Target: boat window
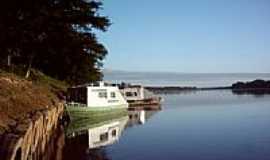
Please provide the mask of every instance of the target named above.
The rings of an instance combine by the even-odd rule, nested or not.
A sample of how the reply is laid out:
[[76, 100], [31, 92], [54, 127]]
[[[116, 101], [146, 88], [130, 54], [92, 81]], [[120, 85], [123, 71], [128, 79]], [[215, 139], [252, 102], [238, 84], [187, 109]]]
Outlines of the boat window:
[[116, 93], [115, 92], [111, 92], [111, 98], [115, 98], [116, 97]]
[[137, 96], [137, 92], [134, 92], [134, 96]]
[[101, 134], [100, 137], [100, 141], [104, 141], [108, 140], [108, 132]]
[[70, 102], [74, 102], [80, 104], [86, 104], [87, 102], [87, 88], [85, 87], [79, 87], [77, 88], [68, 88], [67, 95], [67, 101]]
[[133, 96], [132, 92], [127, 92], [125, 93], [127, 97], [132, 97]]
[[112, 136], [115, 137], [117, 133], [118, 132], [114, 129], [112, 132]]
[[98, 96], [101, 98], [107, 98], [107, 92], [99, 92]]

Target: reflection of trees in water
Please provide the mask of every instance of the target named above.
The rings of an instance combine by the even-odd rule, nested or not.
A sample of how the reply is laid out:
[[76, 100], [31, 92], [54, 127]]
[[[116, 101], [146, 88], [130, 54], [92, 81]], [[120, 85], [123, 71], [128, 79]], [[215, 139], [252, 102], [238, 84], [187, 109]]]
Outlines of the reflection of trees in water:
[[270, 89], [233, 89], [232, 92], [233, 94], [240, 95], [252, 95], [256, 98], [264, 97], [266, 95], [270, 95]]
[[86, 155], [88, 147], [88, 135], [86, 134], [81, 134], [81, 135], [71, 139], [67, 139], [66, 137], [66, 142], [63, 153], [63, 159], [67, 159], [82, 160], [86, 160]]
[[83, 132], [85, 133], [81, 134], [80, 135], [73, 138], [70, 138], [66, 139], [66, 142], [63, 153], [63, 159], [66, 160], [109, 160], [108, 156], [104, 148], [90, 149], [89, 148], [89, 143], [88, 141], [89, 137], [88, 132]]
[[111, 160], [111, 158], [109, 158], [105, 149], [106, 148], [101, 148], [99, 149], [95, 149], [89, 150], [88, 154], [87, 156], [88, 160]]
[[85, 133], [73, 138], [66, 139], [66, 142], [65, 147], [63, 153], [63, 160], [109, 160], [108, 156], [105, 149], [101, 147], [102, 148], [93, 149], [89, 149], [88, 138], [88, 133], [85, 132]]

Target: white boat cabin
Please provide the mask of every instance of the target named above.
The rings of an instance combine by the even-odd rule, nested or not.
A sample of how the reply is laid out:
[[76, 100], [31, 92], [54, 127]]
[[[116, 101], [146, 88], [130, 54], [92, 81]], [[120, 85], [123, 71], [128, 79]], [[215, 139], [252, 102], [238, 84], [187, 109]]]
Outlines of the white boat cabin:
[[103, 82], [97, 82], [99, 83], [95, 83], [83, 85], [72, 87], [68, 89], [68, 93], [67, 100], [69, 104], [77, 104], [81, 106], [83, 105], [86, 107], [123, 107], [127, 108], [128, 107], [128, 103], [127, 102], [122, 95], [118, 87], [109, 85]]
[[120, 91], [124, 97], [128, 102], [131, 101], [139, 101], [147, 99], [158, 98], [158, 97], [151, 92], [144, 88], [143, 86], [139, 85], [132, 85], [123, 83], [119, 85], [118, 85], [120, 89]]
[[139, 100], [143, 100], [145, 96], [144, 95], [144, 88], [142, 86], [136, 85], [137, 86], [133, 86], [125, 87], [121, 88], [120, 90], [122, 94], [125, 98], [125, 99], [129, 101], [129, 100], [133, 101], [132, 100], [134, 101]]

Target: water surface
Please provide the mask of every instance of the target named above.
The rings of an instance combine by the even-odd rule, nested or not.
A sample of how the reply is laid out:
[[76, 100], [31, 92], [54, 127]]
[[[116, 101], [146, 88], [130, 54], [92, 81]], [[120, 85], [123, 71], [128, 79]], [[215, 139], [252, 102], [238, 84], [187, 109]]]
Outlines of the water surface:
[[163, 105], [163, 110], [158, 112], [151, 112], [143, 111], [129, 112], [129, 116], [124, 118], [125, 120], [108, 122], [107, 127], [113, 124], [117, 124], [120, 132], [112, 143], [94, 148], [88, 144], [94, 140], [88, 137], [94, 132], [102, 132], [94, 129], [90, 132], [77, 136], [71, 139], [66, 138], [66, 144], [63, 151], [64, 159], [72, 159], [71, 155], [80, 159], [103, 159], [126, 160], [141, 160], [154, 159], [158, 160], [167, 159], [206, 160], [221, 160], [226, 159], [249, 160], [265, 160], [270, 159], [270, 95], [237, 95], [228, 90], [223, 91], [209, 91], [189, 92], [184, 94], [170, 95], [163, 95], [165, 101]]

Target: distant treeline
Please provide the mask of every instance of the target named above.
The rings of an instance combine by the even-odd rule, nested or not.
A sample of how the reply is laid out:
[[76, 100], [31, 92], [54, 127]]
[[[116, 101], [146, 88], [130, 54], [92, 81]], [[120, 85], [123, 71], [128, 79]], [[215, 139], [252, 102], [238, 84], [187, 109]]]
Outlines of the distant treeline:
[[187, 92], [192, 91], [214, 90], [219, 90], [230, 89], [235, 93], [240, 93], [238, 94], [245, 93], [270, 93], [270, 81], [258, 80], [253, 80], [255, 81], [247, 82], [239, 82], [235, 83], [230, 86], [212, 87], [198, 88], [200, 87], [187, 87], [169, 86], [158, 86], [152, 87], [148, 86], [146, 87], [145, 88], [157, 94], [171, 94]]
[[239, 82], [235, 83], [232, 85], [232, 89], [270, 89], [270, 81], [260, 80], [253, 80], [255, 81], [247, 82]]
[[170, 94], [182, 92], [187, 91], [197, 90], [199, 88], [195, 87], [183, 87], [171, 86], [167, 86], [161, 87], [157, 86], [153, 87], [147, 86], [148, 87], [144, 87], [148, 90], [156, 94]]
[[255, 81], [247, 82], [239, 82], [235, 83], [232, 85], [232, 89], [233, 93], [240, 94], [254, 94], [259, 95], [266, 94], [270, 94], [270, 81], [260, 80], [253, 80]]
[[110, 24], [109, 19], [105, 16], [100, 16], [99, 11], [102, 7], [101, 1], [88, 0], [90, 1], [82, 0], [7, 0], [0, 4], [0, 47], [0, 66], [8, 68], [13, 66], [25, 70], [25, 78], [29, 77], [32, 68], [37, 69], [55, 78], [72, 83], [83, 83], [98, 80], [102, 78], [100, 68], [102, 65], [102, 61], [106, 55], [107, 51], [103, 44], [99, 43], [94, 30], [106, 31]]

